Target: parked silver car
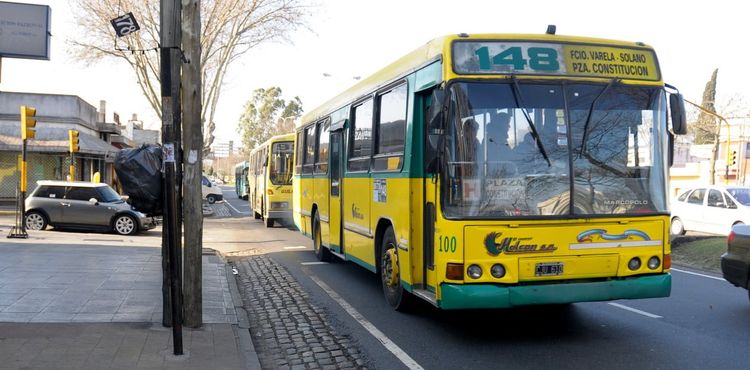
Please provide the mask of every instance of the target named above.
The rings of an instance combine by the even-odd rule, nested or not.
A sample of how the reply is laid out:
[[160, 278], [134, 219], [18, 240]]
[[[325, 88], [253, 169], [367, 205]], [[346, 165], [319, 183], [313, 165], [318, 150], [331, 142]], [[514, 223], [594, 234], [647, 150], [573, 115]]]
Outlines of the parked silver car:
[[38, 186], [28, 197], [25, 202], [26, 213], [24, 219], [26, 230], [43, 230], [49, 225], [58, 228], [88, 229], [104, 231], [113, 231], [122, 235], [131, 235], [143, 230], [151, 229], [156, 226], [156, 221], [136, 210], [108, 185], [101, 183], [53, 181], [38, 181]]
[[671, 204], [671, 234], [676, 235], [681, 235], [688, 231], [695, 231], [723, 235], [728, 235], [732, 226], [742, 224], [750, 224], [750, 187], [730, 186], [704, 186], [682, 192]]

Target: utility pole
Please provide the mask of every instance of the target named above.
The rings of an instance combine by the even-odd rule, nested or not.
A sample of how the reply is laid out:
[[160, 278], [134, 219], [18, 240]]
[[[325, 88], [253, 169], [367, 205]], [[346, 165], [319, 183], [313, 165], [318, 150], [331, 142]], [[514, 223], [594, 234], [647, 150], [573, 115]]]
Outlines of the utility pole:
[[201, 52], [200, 39], [201, 31], [200, 0], [182, 0], [182, 43], [188, 63], [184, 67], [182, 78], [183, 91], [182, 95], [184, 112], [183, 119], [183, 139], [184, 151], [187, 155], [184, 164], [184, 174], [183, 178], [184, 198], [183, 214], [185, 226], [184, 275], [185, 325], [194, 328], [202, 326], [202, 232], [203, 228], [201, 179], [202, 171], [202, 158], [203, 136], [201, 114]]
[[[169, 282], [162, 287], [164, 298], [163, 312], [163, 324], [170, 322], [173, 335], [174, 355], [183, 355], [182, 330], [182, 298], [180, 262], [181, 257], [180, 204], [180, 187], [178, 182], [180, 169], [180, 154], [181, 148], [179, 136], [180, 116], [179, 77], [182, 58], [180, 47], [181, 17], [181, 0], [161, 0], [160, 28], [160, 72], [162, 103], [162, 136], [164, 179], [163, 195], [165, 199], [164, 204], [162, 249], [164, 281]], [[167, 312], [171, 313], [170, 320], [167, 320]]]

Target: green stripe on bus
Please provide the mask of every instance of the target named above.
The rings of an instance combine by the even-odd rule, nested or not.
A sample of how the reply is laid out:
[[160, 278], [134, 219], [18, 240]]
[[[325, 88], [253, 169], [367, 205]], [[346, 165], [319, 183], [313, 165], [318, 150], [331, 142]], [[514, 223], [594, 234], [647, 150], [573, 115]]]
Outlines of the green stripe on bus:
[[377, 270], [375, 266], [370, 264], [351, 255], [347, 254], [346, 253], [346, 258], [351, 261], [365, 268], [374, 273], [377, 273]]

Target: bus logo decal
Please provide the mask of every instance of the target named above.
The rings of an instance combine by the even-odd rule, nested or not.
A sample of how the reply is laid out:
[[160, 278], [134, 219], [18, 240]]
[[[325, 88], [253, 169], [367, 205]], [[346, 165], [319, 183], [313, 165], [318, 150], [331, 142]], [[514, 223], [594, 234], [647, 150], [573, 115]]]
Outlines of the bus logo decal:
[[358, 219], [362, 220], [364, 219], [364, 215], [360, 212], [359, 208], [353, 203], [351, 209], [352, 217]]
[[531, 243], [532, 237], [504, 237], [498, 243], [498, 238], [502, 237], [502, 233], [495, 232], [491, 232], [484, 238], [484, 244], [489, 254], [493, 256], [497, 256], [503, 253], [508, 254], [542, 253], [554, 252], [557, 248], [554, 243], [548, 244], [539, 244]]
[[580, 233], [577, 237], [577, 242], [614, 241], [629, 240], [638, 239], [648, 241], [652, 239], [646, 233], [640, 230], [631, 229], [627, 230], [620, 234], [610, 234], [604, 229], [591, 229]]

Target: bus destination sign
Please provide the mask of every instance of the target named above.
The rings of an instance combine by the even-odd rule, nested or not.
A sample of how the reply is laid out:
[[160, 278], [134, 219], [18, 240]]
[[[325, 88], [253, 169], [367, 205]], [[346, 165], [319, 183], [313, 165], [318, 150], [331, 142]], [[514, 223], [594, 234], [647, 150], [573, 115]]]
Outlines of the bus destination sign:
[[453, 53], [454, 69], [457, 74], [508, 74], [531, 75], [565, 75], [572, 76], [613, 78], [652, 81], [659, 81], [661, 78], [654, 52], [650, 49], [586, 44], [538, 42], [528, 41], [523, 42], [505, 41], [458, 41], [453, 44]]

